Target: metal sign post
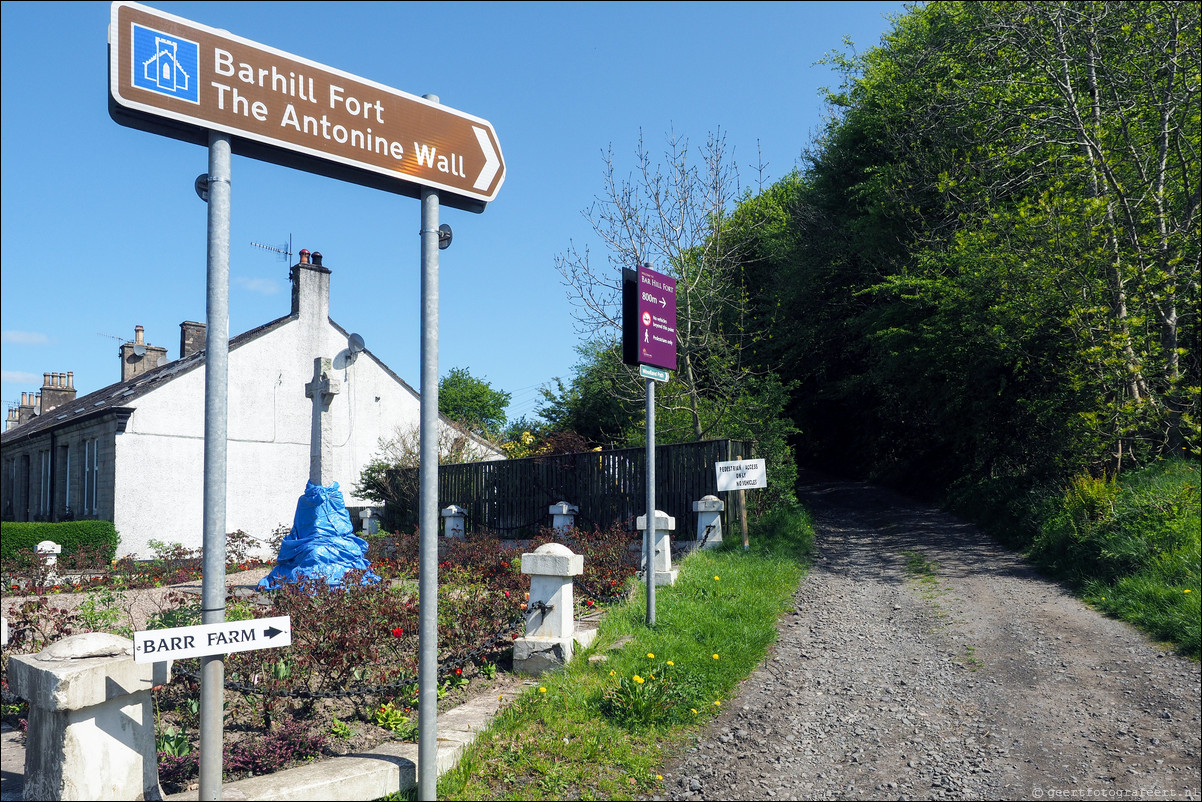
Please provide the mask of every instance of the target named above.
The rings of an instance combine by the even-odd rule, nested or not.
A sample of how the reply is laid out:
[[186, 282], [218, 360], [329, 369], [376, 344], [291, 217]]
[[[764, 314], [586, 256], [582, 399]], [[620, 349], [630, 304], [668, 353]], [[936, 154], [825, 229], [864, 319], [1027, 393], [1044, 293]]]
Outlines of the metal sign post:
[[[229, 260], [231, 147], [229, 136], [218, 132], [210, 132], [207, 189], [208, 216], [204, 444], [202, 624], [219, 624], [225, 620], [225, 545], [226, 523], [229, 279]], [[220, 654], [201, 658], [199, 796], [200, 800], [219, 800], [222, 792], [224, 660]]]
[[656, 502], [655, 483], [655, 380], [648, 377], [645, 381], [646, 389], [646, 460], [647, 464], [646, 477], [646, 495], [647, 513], [645, 535], [646, 618], [647, 627], [655, 627], [655, 575], [656, 571], [655, 556], [655, 506]]
[[677, 369], [676, 280], [651, 270], [649, 265], [638, 265], [636, 269], [623, 271], [622, 296], [623, 322], [623, 363], [640, 366], [640, 375], [646, 379], [646, 499], [647, 503], [645, 561], [647, 589], [647, 625], [652, 628], [655, 623], [655, 532], [656, 520], [655, 497], [655, 382], [669, 380], [668, 371]]
[[[438, 502], [438, 452], [439, 430], [438, 404], [439, 258], [439, 193], [427, 187], [421, 193], [421, 283], [419, 499], [419, 710], [418, 797], [424, 800], [436, 800], [437, 766], [437, 674]], [[424, 95], [427, 101], [438, 103], [437, 95]]]

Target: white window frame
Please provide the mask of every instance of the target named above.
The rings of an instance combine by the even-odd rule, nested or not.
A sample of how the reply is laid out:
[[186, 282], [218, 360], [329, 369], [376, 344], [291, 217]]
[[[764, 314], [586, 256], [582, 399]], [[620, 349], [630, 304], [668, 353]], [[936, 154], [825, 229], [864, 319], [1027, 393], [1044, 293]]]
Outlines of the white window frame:
[[52, 479], [50, 472], [51, 453], [49, 449], [39, 451], [40, 461], [39, 513], [40, 516], [48, 516], [50, 513], [51, 501]]
[[83, 513], [95, 515], [98, 511], [98, 500], [97, 495], [98, 481], [98, 439], [93, 438], [84, 441], [85, 449], [83, 472]]

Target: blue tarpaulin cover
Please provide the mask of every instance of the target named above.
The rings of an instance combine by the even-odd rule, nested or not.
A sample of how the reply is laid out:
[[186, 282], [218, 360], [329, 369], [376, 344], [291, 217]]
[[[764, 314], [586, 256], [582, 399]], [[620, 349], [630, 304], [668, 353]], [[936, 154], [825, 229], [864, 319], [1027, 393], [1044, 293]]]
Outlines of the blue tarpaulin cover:
[[[329, 586], [341, 586], [348, 570], [367, 570], [370, 564], [366, 557], [368, 543], [353, 534], [353, 527], [337, 481], [328, 487], [307, 482], [305, 492], [298, 500], [292, 529], [282, 542], [276, 566], [258, 585], [258, 590], [270, 590], [308, 578], [324, 576]], [[362, 576], [363, 583], [380, 581], [379, 575], [369, 572]]]

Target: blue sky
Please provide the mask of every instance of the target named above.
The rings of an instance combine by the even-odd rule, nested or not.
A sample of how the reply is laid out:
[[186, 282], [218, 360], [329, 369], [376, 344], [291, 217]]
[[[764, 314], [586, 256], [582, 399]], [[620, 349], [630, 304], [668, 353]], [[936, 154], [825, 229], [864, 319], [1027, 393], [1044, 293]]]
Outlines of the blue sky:
[[[755, 184], [759, 148], [771, 181], [793, 170], [824, 118], [820, 87], [837, 85], [839, 77], [816, 61], [850, 37], [860, 51], [878, 43], [902, 2], [508, 3], [150, 2], [153, 7], [415, 95], [436, 94], [442, 103], [493, 123], [508, 171], [498, 197], [481, 215], [443, 208], [440, 219], [454, 228], [454, 243], [440, 257], [440, 376], [457, 366], [513, 395], [508, 416], [533, 415], [542, 384], [571, 376], [579, 340], [554, 258], [572, 244], [605, 253], [582, 213], [602, 191], [604, 153], [612, 144], [618, 176], [631, 172], [640, 130], [652, 154], [660, 154], [670, 130], [699, 146], [720, 127], [746, 187]], [[2, 390], [6, 408], [41, 387], [43, 372], [72, 372], [80, 396], [119, 380], [118, 346], [142, 324], [148, 341], [178, 358], [180, 321], [205, 321], [206, 207], [194, 194], [193, 180], [207, 169], [206, 149], [117, 125], [107, 114], [107, 2], [3, 2], [0, 24], [0, 142]], [[230, 331], [233, 336], [289, 312], [288, 263], [251, 242], [322, 251], [331, 275], [331, 316], [414, 387], [419, 387], [419, 201], [237, 156], [232, 161]]]

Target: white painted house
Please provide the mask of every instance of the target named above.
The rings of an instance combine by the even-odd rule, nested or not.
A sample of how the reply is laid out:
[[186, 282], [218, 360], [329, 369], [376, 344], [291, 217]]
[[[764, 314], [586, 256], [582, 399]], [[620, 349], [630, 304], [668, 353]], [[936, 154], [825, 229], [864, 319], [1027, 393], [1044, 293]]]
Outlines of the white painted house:
[[[96, 518], [112, 520], [120, 536], [119, 555], [150, 556], [150, 539], [199, 549], [202, 539], [205, 370], [203, 324], [181, 323], [181, 359], [167, 363], [165, 349], [145, 344], [140, 325], [134, 342], [122, 346], [122, 381], [78, 399], [69, 379], [64, 383], [61, 374], [48, 374], [39, 400], [10, 413], [10, 428], [0, 438], [0, 512], [5, 520], [62, 520]], [[330, 272], [315, 253], [312, 265], [305, 252], [293, 269], [291, 314], [229, 339], [226, 531], [242, 530], [265, 541], [279, 525], [289, 525], [310, 473], [310, 441], [315, 408], [305, 386], [314, 380], [314, 359], [330, 358], [338, 388], [328, 408], [333, 479], [339, 483], [349, 509], [371, 504], [352, 493], [362, 470], [378, 450], [379, 441], [419, 422], [418, 393], [367, 350], [351, 354], [348, 331], [328, 318]], [[497, 450], [479, 441], [480, 459], [503, 457]]]

